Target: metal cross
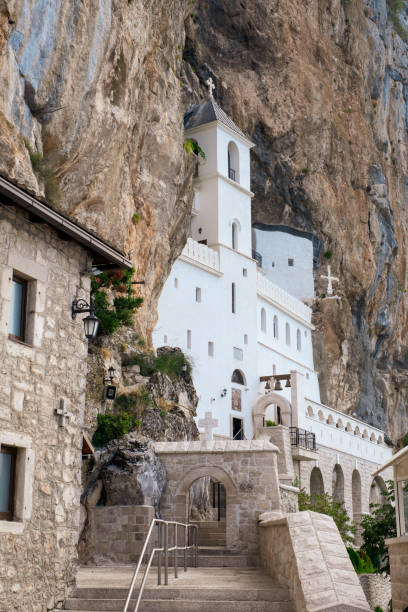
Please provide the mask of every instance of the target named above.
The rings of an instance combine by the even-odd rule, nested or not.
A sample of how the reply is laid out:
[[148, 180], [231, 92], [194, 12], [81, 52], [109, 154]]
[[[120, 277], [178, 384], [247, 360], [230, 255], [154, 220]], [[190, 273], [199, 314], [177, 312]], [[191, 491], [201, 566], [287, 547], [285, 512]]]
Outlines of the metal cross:
[[205, 440], [210, 441], [213, 439], [213, 432], [212, 430], [218, 427], [219, 423], [218, 419], [212, 419], [212, 412], [205, 412], [205, 418], [199, 420], [198, 425], [200, 427], [204, 427], [205, 431]]
[[209, 91], [209, 96], [212, 100], [213, 98], [213, 90], [215, 89], [215, 85], [213, 81], [212, 77], [209, 77], [206, 82], [205, 82], [208, 87]]
[[326, 279], [327, 279], [328, 283], [327, 290], [327, 295], [332, 295], [333, 293], [333, 288], [332, 283], [335, 282], [339, 282], [339, 278], [335, 277], [331, 275], [331, 267], [329, 264], [327, 268], [329, 270], [328, 271], [327, 275], [321, 275], [321, 278]]
[[73, 416], [72, 413], [68, 412], [66, 408], [66, 401], [63, 397], [60, 401], [60, 407], [55, 409], [55, 414], [56, 414], [60, 416], [60, 420], [59, 424], [61, 427], [65, 427], [66, 421], [67, 418], [71, 418]]

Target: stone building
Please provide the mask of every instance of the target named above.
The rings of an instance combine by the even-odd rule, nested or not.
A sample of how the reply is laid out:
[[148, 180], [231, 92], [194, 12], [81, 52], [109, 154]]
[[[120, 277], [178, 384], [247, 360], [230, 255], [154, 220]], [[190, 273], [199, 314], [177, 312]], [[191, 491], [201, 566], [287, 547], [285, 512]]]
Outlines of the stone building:
[[90, 282], [89, 278], [92, 265], [105, 263], [127, 268], [131, 263], [107, 244], [0, 177], [0, 363], [2, 380], [0, 398], [0, 612], [44, 612], [63, 600], [74, 577], [79, 520], [79, 501], [81, 489], [81, 451], [83, 442], [82, 427], [84, 418], [87, 342], [81, 315], [72, 320], [71, 310], [73, 299], [82, 299], [89, 303]]
[[190, 236], [182, 253], [174, 264], [159, 301], [159, 317], [153, 336], [154, 346], [179, 346], [191, 358], [198, 399], [198, 426], [216, 420], [211, 436], [216, 440], [269, 438], [281, 451], [278, 461], [280, 482], [289, 486], [296, 482], [312, 494], [326, 492], [345, 504], [350, 516], [358, 522], [363, 513], [368, 513], [370, 502], [380, 500], [385, 484], [383, 477], [370, 475], [391, 456], [391, 450], [385, 443], [385, 432], [353, 416], [321, 404], [319, 374], [314, 368], [312, 305], [315, 299], [341, 300], [341, 282], [327, 269], [327, 291], [323, 298], [315, 295], [315, 269], [322, 247], [316, 236], [282, 225], [251, 224], [251, 198], [250, 151], [253, 145], [210, 95], [209, 99], [186, 112], [184, 123], [187, 137], [197, 142], [205, 154], [205, 160], [201, 161], [195, 181], [195, 195]]

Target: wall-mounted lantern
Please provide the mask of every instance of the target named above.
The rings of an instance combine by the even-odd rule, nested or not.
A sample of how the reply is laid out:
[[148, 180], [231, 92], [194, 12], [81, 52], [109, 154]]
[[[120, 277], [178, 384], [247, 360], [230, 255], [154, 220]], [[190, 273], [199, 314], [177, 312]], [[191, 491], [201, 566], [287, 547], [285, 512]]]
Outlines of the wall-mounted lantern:
[[114, 367], [112, 366], [108, 368], [108, 376], [103, 378], [103, 384], [108, 384], [108, 383], [112, 384], [116, 374], [116, 371]]
[[81, 314], [89, 312], [89, 315], [83, 319], [85, 335], [88, 340], [92, 339], [96, 336], [99, 324], [99, 320], [97, 316], [96, 318], [94, 303], [91, 297], [89, 304], [83, 299], [73, 300], [72, 305], [72, 320], [75, 320], [77, 314]]

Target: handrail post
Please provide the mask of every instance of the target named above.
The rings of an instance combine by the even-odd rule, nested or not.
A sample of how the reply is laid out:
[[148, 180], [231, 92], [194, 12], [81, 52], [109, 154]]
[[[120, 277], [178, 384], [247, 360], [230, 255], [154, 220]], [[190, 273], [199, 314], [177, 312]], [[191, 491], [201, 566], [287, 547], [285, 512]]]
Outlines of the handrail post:
[[175, 523], [174, 526], [174, 574], [175, 578], [178, 578], [177, 563], [177, 551], [178, 553], [177, 546], [177, 523]]
[[186, 524], [184, 528], [184, 570], [186, 573], [187, 569], [187, 556], [188, 536], [188, 524]]
[[161, 585], [161, 570], [163, 550], [163, 526], [162, 522], [157, 524], [158, 532], [157, 530], [158, 547], [160, 550], [158, 554], [158, 585]]
[[164, 525], [164, 557], [165, 577], [165, 584], [167, 587], [168, 583], [168, 525], [167, 521]]
[[197, 560], [198, 550], [198, 528], [199, 527], [195, 526], [193, 531], [194, 535], [194, 540], [195, 544], [194, 551], [194, 567], [197, 568], [198, 564], [198, 558]]

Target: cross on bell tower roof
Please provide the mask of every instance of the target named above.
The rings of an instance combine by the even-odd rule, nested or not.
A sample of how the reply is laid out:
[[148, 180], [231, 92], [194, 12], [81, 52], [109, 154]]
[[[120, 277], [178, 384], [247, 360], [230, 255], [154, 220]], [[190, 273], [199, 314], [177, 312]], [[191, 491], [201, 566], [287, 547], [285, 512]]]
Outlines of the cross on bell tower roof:
[[215, 89], [215, 85], [211, 76], [205, 82], [208, 87], [209, 93], [209, 99], [213, 100], [213, 90]]

